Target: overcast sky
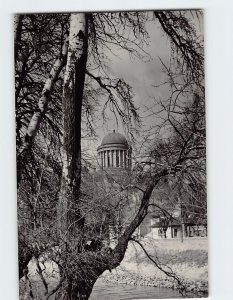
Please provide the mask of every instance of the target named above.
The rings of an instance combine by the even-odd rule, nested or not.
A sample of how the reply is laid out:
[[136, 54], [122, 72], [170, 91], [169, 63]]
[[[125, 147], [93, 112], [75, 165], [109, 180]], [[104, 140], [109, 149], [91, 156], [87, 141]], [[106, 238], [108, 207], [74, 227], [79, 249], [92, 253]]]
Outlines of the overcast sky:
[[[150, 54], [151, 58], [146, 62], [136, 58], [135, 59], [131, 59], [126, 51], [117, 51], [117, 57], [112, 55], [110, 58], [109, 70], [114, 76], [124, 78], [124, 80], [132, 86], [135, 95], [134, 100], [136, 107], [140, 107], [140, 112], [142, 116], [145, 111], [145, 106], [149, 106], [153, 103], [152, 97], [163, 99], [167, 99], [169, 92], [168, 88], [162, 87], [156, 88], [152, 86], [160, 84], [165, 81], [165, 76], [162, 70], [160, 59], [166, 64], [169, 62], [170, 56], [170, 43], [167, 37], [161, 29], [159, 22], [153, 23], [151, 22], [147, 24], [147, 28], [149, 35], [149, 45], [144, 48], [146, 52]], [[117, 127], [117, 124], [113, 117], [105, 123], [102, 127], [96, 130], [99, 137], [97, 141], [85, 143], [85, 148], [89, 148], [94, 156], [96, 153], [96, 148], [101, 142], [104, 136], [115, 129], [117, 131], [125, 135], [121, 125]], [[203, 20], [189, 14], [192, 18], [198, 33], [203, 34]], [[144, 125], [149, 126], [152, 121], [157, 121], [149, 119], [144, 120]]]

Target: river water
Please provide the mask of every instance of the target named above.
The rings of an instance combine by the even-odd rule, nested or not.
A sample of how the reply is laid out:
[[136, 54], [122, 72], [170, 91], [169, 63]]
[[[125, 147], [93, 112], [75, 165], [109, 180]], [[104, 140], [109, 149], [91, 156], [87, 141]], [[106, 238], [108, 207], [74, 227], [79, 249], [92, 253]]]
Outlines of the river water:
[[90, 300], [122, 300], [145, 299], [163, 299], [182, 298], [180, 294], [176, 291], [171, 289], [151, 287], [138, 286], [122, 285], [99, 284], [94, 287]]

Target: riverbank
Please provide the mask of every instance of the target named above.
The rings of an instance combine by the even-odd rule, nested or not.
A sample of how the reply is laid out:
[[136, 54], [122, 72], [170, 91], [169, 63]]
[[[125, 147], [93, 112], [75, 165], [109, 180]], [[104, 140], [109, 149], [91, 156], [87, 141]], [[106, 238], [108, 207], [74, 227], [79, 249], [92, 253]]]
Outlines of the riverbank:
[[[201, 238], [185, 239], [183, 243], [179, 240], [154, 240], [148, 237], [141, 241], [146, 250], [158, 263], [160, 267], [171, 274], [176, 274], [184, 285], [190, 297], [208, 297], [208, 244], [207, 239]], [[174, 278], [166, 275], [153, 264], [146, 256], [146, 255], [139, 245], [134, 243], [130, 243], [123, 261], [119, 267], [111, 272], [105, 272], [100, 280], [108, 283], [141, 286], [157, 287], [177, 289], [181, 287]]]
[[[208, 246], [207, 239], [202, 238], [196, 239], [188, 239], [181, 243], [180, 240], [155, 240], [148, 237], [140, 241], [148, 252], [162, 268], [169, 272], [174, 272], [181, 280], [189, 292], [189, 297], [199, 297], [208, 295]], [[139, 245], [130, 242], [126, 253], [124, 259], [119, 267], [111, 272], [105, 272], [95, 284], [94, 291], [95, 299], [111, 299], [102, 296], [107, 288], [108, 294], [120, 290], [123, 295], [132, 291], [132, 287], [145, 287], [145, 290], [142, 291], [146, 296], [150, 289], [153, 294], [153, 288], [168, 288], [166, 295], [172, 292], [173, 289], [176, 294], [179, 287], [176, 280], [166, 275], [153, 264], [147, 257]], [[33, 291], [35, 295], [35, 299], [45, 299], [44, 294], [45, 290], [36, 269], [36, 263], [33, 259], [29, 264], [29, 275], [32, 285]], [[46, 268], [43, 273], [46, 279], [50, 291], [57, 285], [59, 278], [59, 273], [57, 265], [50, 261], [45, 261], [42, 269]], [[25, 294], [25, 282], [21, 279], [20, 286], [20, 296]], [[51, 300], [55, 299], [55, 296], [51, 296]], [[124, 299], [133, 299], [131, 298], [121, 298]], [[99, 297], [100, 293], [102, 298]], [[145, 295], [143, 298], [146, 299]]]

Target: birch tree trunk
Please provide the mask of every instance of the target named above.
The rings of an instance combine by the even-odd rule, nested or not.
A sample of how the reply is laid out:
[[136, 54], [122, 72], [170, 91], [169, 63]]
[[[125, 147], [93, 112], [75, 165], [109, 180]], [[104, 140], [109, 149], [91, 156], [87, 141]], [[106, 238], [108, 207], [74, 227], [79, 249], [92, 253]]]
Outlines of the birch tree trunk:
[[21, 178], [20, 173], [21, 175], [21, 169], [27, 162], [27, 154], [33, 143], [35, 137], [38, 131], [40, 125], [46, 112], [47, 107], [53, 87], [56, 82], [61, 71], [65, 65], [67, 60], [68, 48], [68, 40], [66, 37], [62, 48], [62, 52], [60, 56], [56, 60], [51, 70], [48, 78], [45, 83], [41, 96], [38, 102], [37, 108], [34, 113], [31, 119], [26, 132], [25, 136], [25, 140], [21, 148], [17, 158], [18, 176], [17, 184], [19, 185]]
[[[79, 299], [88, 299], [95, 281], [99, 277], [93, 278], [88, 273], [88, 263], [86, 259], [85, 253], [80, 253], [79, 249], [81, 225], [80, 205], [79, 201], [80, 197], [81, 171], [81, 118], [87, 56], [88, 38], [87, 16], [83, 13], [76, 13], [71, 14], [70, 23], [69, 44], [66, 68], [64, 77], [63, 98], [63, 136], [62, 159], [63, 163], [61, 185], [57, 211], [58, 219], [58, 235], [60, 240], [61, 256], [61, 264], [65, 270], [65, 279], [58, 293], [60, 299], [68, 300]], [[79, 269], [81, 263], [81, 269], [85, 269], [85, 274]]]
[[63, 164], [62, 173], [62, 178], [58, 208], [58, 223], [59, 235], [63, 242], [67, 240], [66, 234], [79, 224], [76, 223], [80, 217], [78, 205], [81, 179], [81, 121], [82, 103], [85, 75], [87, 56], [87, 22], [86, 15], [83, 13], [71, 14], [70, 25], [69, 45], [66, 69], [64, 78], [63, 99], [63, 137], [62, 160]]

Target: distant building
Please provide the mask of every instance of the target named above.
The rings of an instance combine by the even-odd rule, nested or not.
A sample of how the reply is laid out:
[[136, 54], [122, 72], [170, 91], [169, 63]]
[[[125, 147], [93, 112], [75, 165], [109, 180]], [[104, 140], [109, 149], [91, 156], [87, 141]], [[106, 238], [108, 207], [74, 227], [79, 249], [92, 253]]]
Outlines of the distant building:
[[173, 219], [171, 222], [170, 220], [165, 233], [164, 226], [164, 222], [163, 218], [159, 215], [154, 215], [152, 212], [151, 216], [152, 220], [151, 231], [151, 236], [156, 239], [167, 238], [181, 238], [202, 237], [206, 237], [207, 235], [207, 226], [203, 225], [198, 225], [192, 220], [188, 220], [182, 224], [179, 220], [180, 215], [177, 216], [177, 219]]
[[126, 139], [122, 134], [118, 133], [114, 130], [113, 132], [106, 135], [102, 141], [101, 145], [97, 148], [98, 158], [98, 164], [100, 169], [109, 169], [107, 170], [114, 169], [115, 171], [120, 170], [131, 170], [132, 164], [132, 150], [128, 143]]
[[[97, 148], [98, 160], [98, 167], [95, 176], [97, 181], [105, 183], [106, 189], [115, 188], [119, 188], [130, 184], [132, 164], [132, 149], [124, 135], [118, 133], [114, 131], [106, 135], [103, 139], [100, 146]], [[135, 234], [142, 236], [142, 237], [148, 234], [157, 239], [162, 238], [180, 238], [183, 234], [183, 237], [206, 236], [208, 232], [205, 225], [198, 226], [192, 216], [186, 217], [185, 221], [181, 217], [181, 210], [177, 209], [176, 218], [170, 220], [165, 225], [165, 220], [162, 215], [154, 213], [156, 212], [149, 212]], [[128, 203], [123, 208], [123, 210], [118, 221], [124, 223], [124, 226], [128, 224], [133, 216], [135, 215], [137, 207], [136, 203], [138, 203], [140, 199], [139, 193], [135, 190], [131, 190], [128, 196]]]

